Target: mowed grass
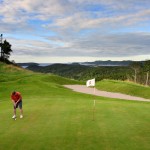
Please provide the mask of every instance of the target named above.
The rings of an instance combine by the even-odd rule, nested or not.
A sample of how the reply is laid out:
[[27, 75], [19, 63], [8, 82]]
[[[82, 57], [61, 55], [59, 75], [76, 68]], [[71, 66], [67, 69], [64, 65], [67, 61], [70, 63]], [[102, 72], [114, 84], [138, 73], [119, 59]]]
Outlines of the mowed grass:
[[[74, 92], [61, 86], [64, 84], [82, 84], [82, 83], [52, 75], [36, 74], [31, 72], [23, 71], [19, 72], [13, 71], [8, 74], [9, 81], [0, 82], [0, 150], [39, 150], [82, 150], [149, 150], [150, 146], [150, 103], [146, 102], [126, 101], [93, 96]], [[18, 90], [22, 93], [23, 98], [24, 118], [22, 119], [19, 118], [19, 109], [17, 112], [18, 117], [16, 121], [11, 119], [13, 111], [10, 99], [10, 93], [13, 89]], [[94, 114], [94, 121], [93, 118], [93, 99], [96, 99], [96, 106]], [[0, 72], [0, 74], [6, 75], [6, 71]], [[10, 80], [12, 76], [14, 80]]]

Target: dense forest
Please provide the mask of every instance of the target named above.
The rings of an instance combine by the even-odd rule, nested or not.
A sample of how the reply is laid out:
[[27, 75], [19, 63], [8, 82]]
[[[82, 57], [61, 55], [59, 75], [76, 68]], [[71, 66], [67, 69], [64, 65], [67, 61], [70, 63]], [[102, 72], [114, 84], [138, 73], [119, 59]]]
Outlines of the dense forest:
[[[104, 61], [98, 60], [100, 61], [88, 62], [84, 62], [81, 64], [85, 65], [98, 66], [126, 66], [130, 65], [133, 61], [129, 60], [119, 61], [112, 61], [110, 60]], [[140, 62], [142, 62], [141, 60]]]
[[77, 63], [73, 64], [54, 64], [47, 66], [40, 66], [37, 64], [33, 64], [28, 66], [27, 69], [37, 72], [47, 73], [51, 73], [59, 75], [65, 77], [73, 79], [86, 81], [87, 80], [92, 78], [96, 78], [97, 82], [98, 81], [105, 79], [124, 80], [132, 81], [141, 84], [146, 85], [150, 85], [149, 73], [150, 71], [150, 60], [146, 60], [148, 61], [138, 62], [132, 62], [130, 65], [126, 66], [91, 66], [81, 65]]

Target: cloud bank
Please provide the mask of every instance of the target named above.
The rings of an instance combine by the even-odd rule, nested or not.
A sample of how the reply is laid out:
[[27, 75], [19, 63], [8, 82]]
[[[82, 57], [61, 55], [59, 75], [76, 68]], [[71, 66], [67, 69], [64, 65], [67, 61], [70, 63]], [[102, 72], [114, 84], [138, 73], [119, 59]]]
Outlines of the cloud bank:
[[0, 27], [1, 31], [6, 39], [12, 44], [13, 54], [13, 59], [24, 62], [35, 57], [35, 60], [43, 62], [48, 62], [54, 58], [58, 58], [57, 61], [64, 61], [64, 57], [70, 60], [74, 57], [79, 58], [74, 60], [80, 61], [85, 60], [87, 57], [89, 61], [94, 59], [116, 58], [121, 59], [128, 58], [132, 58], [145, 59], [150, 56], [150, 31], [149, 27], [150, 23], [150, 0], [128, 0], [124, 1], [112, 0], [61, 0], [48, 0], [43, 2], [42, 0], [4, 0], [0, 2], [0, 18], [1, 22]]

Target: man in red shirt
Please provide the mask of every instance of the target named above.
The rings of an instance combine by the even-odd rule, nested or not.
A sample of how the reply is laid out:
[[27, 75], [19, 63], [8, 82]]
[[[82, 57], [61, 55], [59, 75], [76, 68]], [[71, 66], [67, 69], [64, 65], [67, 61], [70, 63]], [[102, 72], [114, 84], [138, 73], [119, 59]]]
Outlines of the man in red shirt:
[[11, 98], [14, 108], [14, 114], [12, 118], [15, 119], [16, 117], [16, 108], [18, 108], [19, 106], [20, 112], [20, 118], [23, 118], [23, 114], [22, 103], [22, 97], [20, 93], [15, 91], [11, 93]]

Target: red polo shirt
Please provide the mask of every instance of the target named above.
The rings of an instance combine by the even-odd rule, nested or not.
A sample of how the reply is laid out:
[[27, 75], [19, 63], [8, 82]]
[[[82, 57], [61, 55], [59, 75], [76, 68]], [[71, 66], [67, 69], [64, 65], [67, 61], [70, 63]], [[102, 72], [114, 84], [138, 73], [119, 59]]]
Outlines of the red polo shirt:
[[22, 99], [22, 97], [20, 93], [18, 92], [16, 92], [15, 95], [12, 95], [11, 93], [11, 99], [15, 102], [16, 102], [20, 99]]

